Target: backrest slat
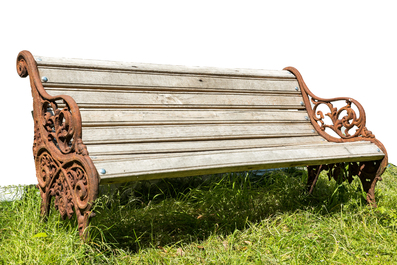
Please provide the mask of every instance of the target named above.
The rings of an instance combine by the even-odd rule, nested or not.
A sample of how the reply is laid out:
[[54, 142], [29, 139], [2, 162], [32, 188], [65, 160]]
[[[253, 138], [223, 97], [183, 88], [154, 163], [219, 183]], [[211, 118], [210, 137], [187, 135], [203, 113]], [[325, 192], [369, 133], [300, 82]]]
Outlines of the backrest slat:
[[265, 77], [218, 76], [200, 75], [173, 73], [169, 74], [159, 73], [153, 73], [109, 71], [89, 70], [39, 68], [40, 75], [49, 77], [46, 86], [57, 87], [89, 87], [113, 89], [126, 89], [130, 90], [139, 89], [148, 89], [152, 88], [168, 90], [203, 91], [219, 91], [258, 92], [270, 91], [281, 92], [294, 92], [294, 88], [298, 85], [296, 80], [289, 78]]
[[297, 94], [289, 94], [285, 95], [275, 94], [253, 94], [219, 93], [213, 92], [209, 93], [201, 92], [178, 92], [168, 91], [167, 93], [155, 91], [126, 91], [97, 91], [93, 89], [89, 90], [85, 89], [63, 90], [47, 90], [53, 96], [65, 94], [73, 97], [75, 101], [79, 104], [80, 108], [89, 108], [102, 107], [115, 108], [119, 107], [131, 108], [135, 108], [139, 107], [144, 108], [200, 108], [250, 108], [273, 109], [305, 109], [301, 104], [303, 98]]
[[[87, 146], [89, 152], [98, 155], [137, 154], [153, 154], [157, 152], [181, 152], [237, 149], [291, 145], [298, 142], [317, 143], [321, 141], [307, 117], [307, 114], [297, 80], [294, 75], [287, 71], [252, 70], [248, 69], [226, 69], [112, 62], [71, 59], [57, 59], [42, 57], [37, 62], [40, 76], [48, 79], [42, 84], [51, 96], [69, 95], [78, 103], [81, 113], [83, 129], [83, 141]], [[59, 102], [58, 107], [63, 108], [63, 103]]]
[[240, 139], [274, 137], [285, 137], [318, 135], [312, 129], [311, 123], [265, 123], [263, 124], [207, 124], [185, 125], [162, 125], [140, 126], [85, 127], [83, 131], [83, 140], [86, 144], [95, 143], [114, 143], [143, 142], [179, 141], [196, 140], [210, 140]]
[[71, 69], [95, 71], [103, 71], [114, 72], [121, 71], [133, 73], [146, 73], [177, 74], [203, 75], [218, 76], [243, 77], [277, 78], [286, 79], [296, 79], [294, 75], [288, 71], [276, 70], [250, 69], [244, 69], [236, 68], [238, 69], [223, 68], [207, 67], [187, 66], [156, 64], [130, 62], [110, 61], [83, 59], [58, 58], [35, 56], [36, 63], [41, 70], [46, 69]]

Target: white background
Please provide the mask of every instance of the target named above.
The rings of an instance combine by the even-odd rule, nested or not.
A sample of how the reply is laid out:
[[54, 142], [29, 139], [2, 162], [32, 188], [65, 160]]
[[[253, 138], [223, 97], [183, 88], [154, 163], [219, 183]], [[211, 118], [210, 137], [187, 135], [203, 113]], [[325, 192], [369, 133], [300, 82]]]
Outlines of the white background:
[[397, 57], [397, 38], [396, 34], [397, 16], [394, 1], [233, 1], [140, 1], [3, 1], [0, 8], [1, 46], [0, 53], [1, 95], [0, 99], [1, 131], [0, 185], [36, 183], [32, 151], [33, 134], [32, 101], [28, 78], [22, 79], [17, 75], [15, 64], [17, 54], [22, 50], [29, 50], [35, 55], [58, 57], [116, 60], [135, 62], [239, 68], [282, 69], [287, 66], [294, 66], [299, 70], [312, 92], [320, 97], [353, 97], [363, 105], [367, 115], [367, 126], [386, 147], [389, 154], [389, 162], [397, 164], [397, 149], [392, 137], [396, 137], [395, 120]]

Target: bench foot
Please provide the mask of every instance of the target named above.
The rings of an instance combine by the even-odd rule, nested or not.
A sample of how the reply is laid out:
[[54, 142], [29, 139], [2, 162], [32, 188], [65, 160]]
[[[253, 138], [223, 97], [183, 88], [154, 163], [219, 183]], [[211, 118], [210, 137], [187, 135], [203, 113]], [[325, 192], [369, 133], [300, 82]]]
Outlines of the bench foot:
[[[307, 86], [298, 70], [292, 67], [288, 67], [283, 70], [288, 70], [296, 76], [303, 98], [303, 102], [308, 114], [308, 118], [318, 134], [329, 142], [342, 143], [364, 141], [368, 141], [378, 146], [378, 152], [384, 153], [384, 158], [378, 161], [366, 162], [351, 162], [308, 167], [308, 191], [312, 191], [319, 175], [322, 170], [329, 170], [328, 176], [334, 178], [338, 181], [348, 180], [350, 183], [353, 179], [352, 176], [355, 175], [359, 177], [363, 185], [364, 190], [367, 194], [367, 200], [369, 204], [376, 207], [374, 192], [375, 186], [378, 180], [381, 180], [381, 176], [385, 169], [388, 163], [388, 157], [387, 152], [384, 146], [366, 126], [366, 116], [363, 106], [357, 101], [348, 97], [343, 97], [324, 99], [313, 94]], [[326, 130], [330, 130], [333, 134], [329, 134]], [[338, 107], [341, 103], [342, 107]]]
[[381, 161], [375, 161], [371, 162], [366, 162], [360, 163], [359, 173], [359, 177], [362, 183], [364, 191], [367, 193], [366, 199], [369, 204], [374, 207], [377, 207], [375, 199], [375, 189], [376, 183], [381, 180], [382, 180], [381, 176], [382, 175], [377, 172], [379, 172], [379, 168], [381, 164]]
[[308, 178], [307, 187], [309, 194], [311, 194], [317, 181], [320, 174], [323, 170], [328, 171], [327, 176], [328, 174], [329, 179], [333, 178], [339, 183], [347, 180], [350, 184], [353, 180], [353, 176], [357, 176], [360, 178], [363, 188], [364, 192], [366, 192], [366, 199], [369, 205], [373, 207], [377, 207], [375, 197], [375, 186], [378, 181], [382, 180], [381, 175], [384, 172], [381, 169], [382, 160], [377, 161], [359, 162], [340, 163], [325, 165], [308, 166]]
[[91, 210], [93, 202], [97, 195], [97, 185], [91, 185], [93, 184], [84, 165], [84, 160], [76, 158], [65, 161], [60, 161], [53, 158], [49, 151], [42, 149], [36, 157], [36, 173], [39, 184], [37, 185], [40, 191], [42, 201], [41, 206], [41, 213], [45, 220], [49, 213], [49, 209], [52, 197], [54, 197], [54, 205], [61, 215], [62, 219], [72, 219], [74, 212], [77, 218], [79, 234], [82, 239], [87, 239], [87, 234], [86, 229], [89, 223], [89, 219], [95, 215]]

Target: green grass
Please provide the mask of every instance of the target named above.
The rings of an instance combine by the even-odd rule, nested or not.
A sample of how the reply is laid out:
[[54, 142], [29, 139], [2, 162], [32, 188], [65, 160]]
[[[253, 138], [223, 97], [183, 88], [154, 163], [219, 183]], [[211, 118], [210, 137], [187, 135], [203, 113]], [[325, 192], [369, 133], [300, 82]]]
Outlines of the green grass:
[[[364, 264], [397, 264], [397, 168], [391, 165], [383, 176], [383, 180], [377, 184], [376, 194], [378, 208], [374, 209], [367, 206], [360, 184], [357, 179], [351, 184], [330, 182], [324, 173], [320, 177], [313, 194], [309, 196], [304, 192], [307, 174], [304, 170], [292, 169], [271, 172], [262, 177], [251, 176], [246, 173], [162, 180], [155, 182], [131, 183], [116, 187], [103, 187], [102, 191], [95, 208], [97, 215], [91, 222], [91, 243], [83, 244], [78, 237], [76, 220], [62, 220], [53, 208], [47, 222], [42, 221], [40, 215], [40, 197], [35, 187], [19, 187], [18, 193], [23, 195], [22, 199], [0, 202], [0, 264]], [[2, 188], [6, 193], [10, 188]]]

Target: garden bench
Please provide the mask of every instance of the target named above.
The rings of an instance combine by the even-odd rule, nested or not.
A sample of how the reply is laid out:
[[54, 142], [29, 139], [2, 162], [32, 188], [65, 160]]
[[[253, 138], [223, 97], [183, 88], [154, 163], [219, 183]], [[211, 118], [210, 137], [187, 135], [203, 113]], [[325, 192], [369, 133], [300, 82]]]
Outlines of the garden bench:
[[57, 58], [34, 56], [28, 51], [21, 51], [17, 58], [17, 71], [22, 78], [29, 75], [33, 98], [34, 134], [33, 150], [39, 187], [42, 199], [42, 215], [48, 214], [51, 197], [55, 197], [54, 203], [64, 219], [76, 213], [81, 236], [93, 214], [91, 210], [98, 193], [98, 185], [131, 181], [283, 167], [304, 166], [308, 168], [308, 187], [311, 191], [321, 171], [328, 170], [331, 177], [352, 180], [353, 174], [360, 177], [369, 203], [375, 205], [374, 188], [387, 164], [387, 153], [385, 148], [366, 127], [365, 112], [361, 105], [352, 98], [323, 99], [316, 96], [309, 90], [298, 71], [290, 66], [282, 70], [223, 69]]

